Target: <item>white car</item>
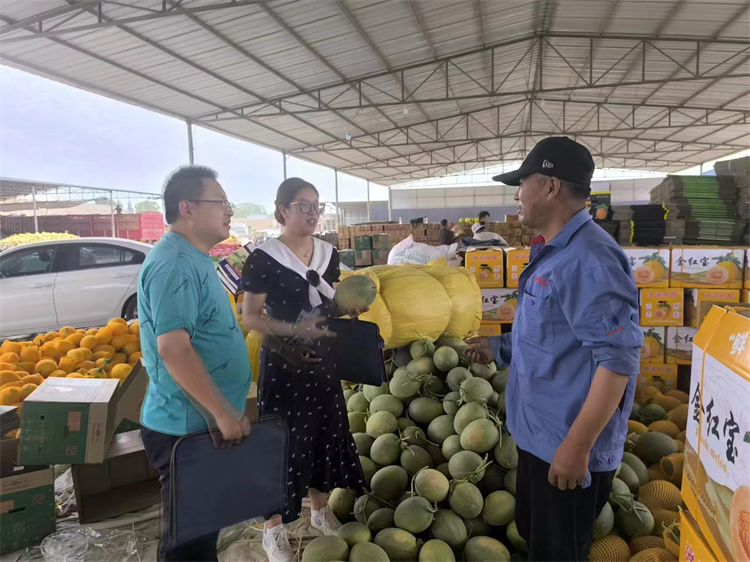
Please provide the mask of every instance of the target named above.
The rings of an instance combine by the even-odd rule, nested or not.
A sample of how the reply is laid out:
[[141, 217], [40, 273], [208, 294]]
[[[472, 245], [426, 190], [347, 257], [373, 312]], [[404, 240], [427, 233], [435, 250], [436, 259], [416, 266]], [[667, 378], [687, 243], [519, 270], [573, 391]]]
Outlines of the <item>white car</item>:
[[137, 318], [137, 284], [139, 271], [152, 246], [131, 240], [108, 238], [77, 238], [33, 243], [15, 247], [0, 253], [0, 338], [23, 337], [68, 326], [79, 328], [97, 327], [105, 324], [111, 317]]

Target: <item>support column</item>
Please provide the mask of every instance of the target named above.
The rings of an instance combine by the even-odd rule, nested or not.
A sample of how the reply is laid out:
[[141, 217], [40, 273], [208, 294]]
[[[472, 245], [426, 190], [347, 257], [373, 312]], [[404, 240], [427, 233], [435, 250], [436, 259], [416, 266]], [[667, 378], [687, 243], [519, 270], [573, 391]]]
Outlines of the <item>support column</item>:
[[32, 197], [33, 209], [34, 225], [34, 229], [35, 233], [39, 233], [38, 219], [38, 215], [36, 195], [36, 190], [34, 185], [32, 185]]
[[370, 222], [372, 221], [371, 214], [371, 210], [370, 189], [370, 182], [371, 181], [367, 180], [367, 221]]
[[192, 126], [192, 122], [189, 120], [186, 121], [187, 127], [188, 151], [189, 160], [189, 164], [192, 165], [194, 164], [194, 148]]
[[116, 227], [115, 216], [113, 193], [114, 192], [110, 191], [110, 197], [111, 217], [112, 237], [115, 238], [117, 237]]
[[389, 185], [388, 190], [388, 220], [392, 222], [392, 197], [391, 188]]
[[340, 220], [339, 197], [339, 191], [338, 170], [334, 168], [335, 178], [335, 194], [336, 218], [335, 222], [337, 230], [340, 225]]
[[287, 180], [287, 155], [285, 151], [282, 151], [282, 155], [283, 175], [283, 180]]

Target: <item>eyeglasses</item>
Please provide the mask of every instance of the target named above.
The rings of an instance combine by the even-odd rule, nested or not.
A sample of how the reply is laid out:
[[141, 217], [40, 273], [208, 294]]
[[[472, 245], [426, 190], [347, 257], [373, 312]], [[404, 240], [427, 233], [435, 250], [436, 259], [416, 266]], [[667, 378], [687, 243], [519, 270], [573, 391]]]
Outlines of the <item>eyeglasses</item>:
[[326, 203], [313, 203], [305, 201], [297, 201], [299, 202], [294, 202], [289, 205], [291, 208], [291, 205], [299, 205], [300, 211], [305, 214], [313, 214], [313, 211], [320, 215], [324, 214], [326, 206]]
[[189, 202], [198, 203], [207, 203], [220, 204], [227, 210], [234, 210], [234, 205], [227, 200], [204, 200], [188, 200]]

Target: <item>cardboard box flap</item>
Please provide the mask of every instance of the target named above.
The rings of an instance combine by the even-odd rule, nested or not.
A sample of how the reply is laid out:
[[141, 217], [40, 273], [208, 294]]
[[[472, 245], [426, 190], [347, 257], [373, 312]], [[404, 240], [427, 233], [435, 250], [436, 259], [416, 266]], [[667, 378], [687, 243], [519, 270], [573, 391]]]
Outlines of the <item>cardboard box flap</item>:
[[136, 422], [140, 422], [140, 411], [148, 386], [149, 380], [144, 364], [141, 359], [135, 366], [128, 377], [118, 386], [116, 399], [117, 403], [115, 418], [114, 419], [115, 427], [119, 426], [123, 419], [128, 419]]
[[107, 404], [117, 391], [118, 381], [114, 379], [88, 379], [78, 378], [74, 379], [62, 378], [49, 378], [32, 393], [25, 401], [30, 402], [49, 402], [72, 403]]

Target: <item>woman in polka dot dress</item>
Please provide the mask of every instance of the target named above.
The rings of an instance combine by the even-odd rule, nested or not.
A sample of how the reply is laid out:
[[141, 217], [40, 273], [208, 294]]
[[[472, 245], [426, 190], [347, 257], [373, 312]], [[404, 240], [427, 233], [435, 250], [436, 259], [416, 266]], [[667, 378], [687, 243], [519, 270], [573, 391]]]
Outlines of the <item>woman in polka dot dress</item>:
[[321, 325], [339, 278], [339, 256], [331, 245], [312, 237], [324, 208], [313, 185], [299, 178], [289, 178], [282, 183], [277, 193], [275, 217], [286, 228], [281, 236], [262, 245], [249, 256], [243, 270], [243, 287], [246, 292], [243, 307], [243, 320], [246, 327], [265, 334], [261, 350], [258, 403], [261, 415], [278, 415], [286, 421], [289, 431], [289, 449], [286, 511], [270, 518], [264, 527], [263, 538], [264, 548], [271, 562], [286, 562], [294, 559], [294, 552], [289, 544], [284, 524], [299, 518], [303, 498], [309, 493], [312, 505], [312, 525], [327, 534], [335, 534], [341, 524], [326, 506], [327, 493], [335, 487], [365, 489], [365, 482], [354, 441], [350, 433], [345, 402], [333, 359], [328, 358], [336, 340]]

